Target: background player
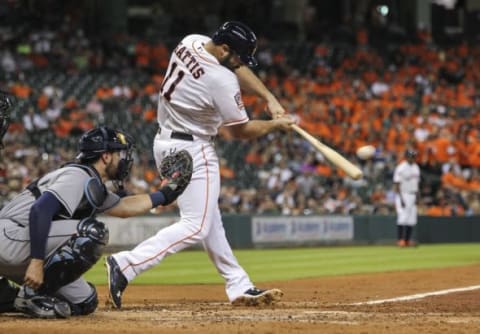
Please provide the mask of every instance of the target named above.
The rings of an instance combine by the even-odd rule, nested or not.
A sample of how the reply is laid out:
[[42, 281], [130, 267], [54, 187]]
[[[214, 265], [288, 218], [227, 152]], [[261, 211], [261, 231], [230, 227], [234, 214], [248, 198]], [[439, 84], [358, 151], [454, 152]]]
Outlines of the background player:
[[412, 238], [413, 228], [417, 222], [417, 205], [419, 189], [420, 175], [420, 169], [415, 160], [417, 153], [414, 149], [407, 149], [405, 153], [406, 160], [404, 160], [397, 165], [394, 171], [393, 181], [396, 194], [395, 205], [397, 216], [397, 244], [401, 247], [414, 245], [411, 239]]
[[[128, 136], [121, 132], [105, 127], [100, 127], [89, 131], [81, 137], [79, 144], [78, 164], [68, 164], [41, 177], [6, 205], [0, 212], [0, 276], [4, 277], [0, 283], [0, 301], [3, 311], [10, 311], [14, 308], [36, 317], [47, 318], [64, 317], [89, 314], [97, 308], [98, 300], [95, 287], [81, 277], [101, 256], [103, 247], [108, 241], [108, 231], [103, 223], [96, 220], [95, 215], [100, 212], [119, 217], [127, 217], [142, 214], [159, 205], [165, 205], [173, 202], [183, 189], [177, 186], [175, 179], [167, 179], [163, 181], [160, 191], [149, 194], [134, 195], [121, 198], [106, 189], [103, 183], [109, 180], [122, 180], [127, 177], [132, 165], [132, 143]], [[7, 281], [7, 278], [21, 285], [20, 291]]]
[[[217, 135], [218, 127], [225, 126], [235, 138], [248, 139], [259, 137], [275, 130], [290, 130], [294, 120], [287, 115], [277, 100], [247, 66], [257, 65], [254, 55], [257, 45], [256, 36], [250, 28], [239, 22], [226, 22], [214, 34], [212, 38], [201, 35], [190, 35], [184, 38], [174, 50], [159, 94], [158, 117], [159, 129], [154, 141], [154, 153], [157, 165], [169, 151], [185, 149], [192, 155], [194, 164], [192, 180], [185, 192], [177, 201], [180, 211], [180, 221], [159, 231], [156, 235], [144, 241], [131, 251], [119, 252], [107, 258], [110, 296], [115, 307], [121, 307], [121, 295], [128, 282], [144, 271], [156, 265], [165, 257], [197, 243], [201, 242], [218, 271], [226, 281], [226, 294], [233, 305], [247, 305], [270, 304], [281, 298], [283, 293], [277, 289], [263, 290], [256, 288], [244, 270], [238, 263], [226, 238], [218, 203], [220, 188], [219, 162], [212, 138]], [[249, 120], [242, 99], [240, 88], [263, 98], [274, 120]]]

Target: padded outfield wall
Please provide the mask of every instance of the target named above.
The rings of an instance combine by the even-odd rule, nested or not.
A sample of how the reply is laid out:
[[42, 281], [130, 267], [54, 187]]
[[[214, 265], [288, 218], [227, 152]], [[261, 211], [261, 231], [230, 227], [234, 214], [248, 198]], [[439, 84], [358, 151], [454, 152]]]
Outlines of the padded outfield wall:
[[[273, 216], [224, 215], [224, 225], [227, 236], [233, 248], [279, 247], [310, 246], [340, 244], [384, 244], [395, 243], [396, 237], [396, 229], [395, 216], [347, 216], [339, 215], [295, 217]], [[419, 243], [480, 242], [480, 216], [464, 217], [434, 217], [420, 216], [418, 224], [414, 231], [414, 237]], [[99, 217], [108, 225], [110, 232], [110, 246], [117, 249], [130, 248], [156, 233], [162, 228], [176, 222], [179, 217], [173, 216], [150, 216], [123, 219], [110, 217]]]

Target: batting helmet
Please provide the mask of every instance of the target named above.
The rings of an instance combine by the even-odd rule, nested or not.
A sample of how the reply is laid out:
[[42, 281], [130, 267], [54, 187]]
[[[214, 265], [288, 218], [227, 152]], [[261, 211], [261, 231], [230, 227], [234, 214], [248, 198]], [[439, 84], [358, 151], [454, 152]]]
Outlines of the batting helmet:
[[242, 62], [250, 67], [255, 67], [258, 63], [254, 56], [257, 46], [257, 39], [253, 31], [243, 23], [235, 21], [230, 21], [225, 23], [212, 35], [212, 41], [217, 45], [226, 44], [237, 54], [238, 54]]

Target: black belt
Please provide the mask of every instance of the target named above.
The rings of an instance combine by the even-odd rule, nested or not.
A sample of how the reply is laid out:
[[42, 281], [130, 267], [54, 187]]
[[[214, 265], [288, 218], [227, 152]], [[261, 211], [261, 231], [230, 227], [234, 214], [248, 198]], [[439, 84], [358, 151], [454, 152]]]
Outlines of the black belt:
[[[193, 141], [194, 139], [192, 135], [190, 134], [180, 132], [172, 131], [170, 137], [170, 138], [174, 139], [178, 139], [188, 141]], [[159, 133], [157, 134], [161, 134], [161, 128], [159, 128], [157, 132]]]

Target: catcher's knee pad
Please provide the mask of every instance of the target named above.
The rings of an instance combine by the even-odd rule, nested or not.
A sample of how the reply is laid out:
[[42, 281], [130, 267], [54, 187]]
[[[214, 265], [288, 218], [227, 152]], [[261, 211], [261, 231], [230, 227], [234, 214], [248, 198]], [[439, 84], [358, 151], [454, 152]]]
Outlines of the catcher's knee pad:
[[87, 299], [80, 303], [75, 304], [71, 303], [69, 303], [70, 305], [72, 316], [83, 315], [87, 315], [93, 313], [96, 309], [98, 305], [98, 297], [96, 289], [94, 285], [89, 282], [87, 283], [92, 287], [92, 292], [91, 294]]
[[100, 222], [93, 218], [86, 218], [79, 222], [77, 229], [77, 235], [72, 236], [70, 240], [49, 257], [44, 266], [44, 284], [41, 289], [41, 293], [50, 294], [55, 292], [60, 288], [74, 281], [93, 266], [100, 258], [104, 247], [108, 242], [108, 230], [104, 223]]

